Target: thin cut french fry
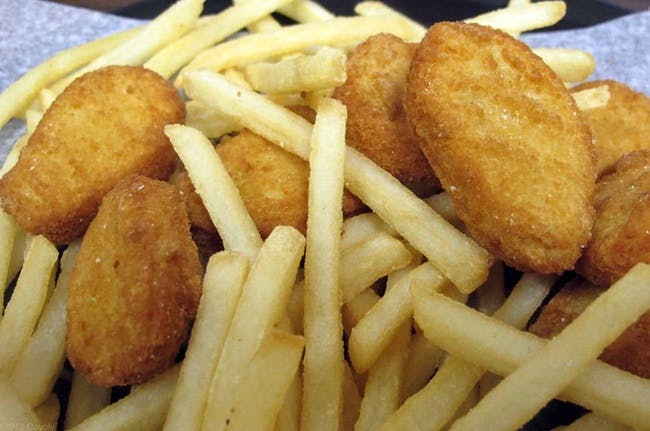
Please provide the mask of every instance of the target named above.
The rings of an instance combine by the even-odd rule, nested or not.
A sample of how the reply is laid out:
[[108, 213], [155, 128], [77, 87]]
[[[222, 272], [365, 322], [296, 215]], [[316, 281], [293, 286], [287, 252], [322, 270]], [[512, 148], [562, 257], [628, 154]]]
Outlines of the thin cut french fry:
[[341, 431], [353, 431], [358, 417], [361, 403], [361, 397], [355, 381], [354, 374], [347, 361], [344, 364], [343, 398], [343, 405], [341, 415]]
[[404, 381], [403, 394], [404, 399], [406, 399], [423, 388], [426, 383], [428, 382], [443, 359], [444, 355], [444, 351], [430, 342], [421, 331], [417, 331], [411, 338], [411, 343], [409, 347], [409, 353], [407, 361], [406, 370]]
[[40, 420], [33, 409], [25, 402], [21, 400], [15, 392], [13, 387], [6, 379], [3, 373], [0, 373], [0, 429], [10, 429], [15, 426], [34, 427], [41, 426]]
[[300, 419], [302, 407], [301, 403], [302, 395], [302, 380], [300, 372], [296, 372], [292, 381], [285, 395], [282, 407], [278, 414], [275, 426], [275, 431], [300, 431]]
[[61, 410], [61, 405], [58, 397], [55, 393], [51, 392], [46, 399], [34, 409], [34, 411], [38, 418], [44, 429], [56, 429]]
[[545, 63], [566, 83], [573, 83], [582, 81], [588, 78], [595, 70], [596, 64], [594, 57], [589, 53], [583, 50], [563, 48], [536, 48], [532, 50], [536, 55], [540, 56]]
[[201, 429], [211, 379], [228, 332], [248, 270], [248, 261], [245, 256], [232, 252], [225, 251], [214, 254], [209, 260], [203, 282], [203, 289], [196, 317], [176, 386], [165, 424], [163, 429], [167, 431], [176, 430]]
[[345, 128], [347, 113], [345, 106], [337, 100], [325, 99], [318, 109], [311, 142], [307, 235], [305, 259], [304, 311], [303, 321], [305, 340], [305, 356], [303, 362], [303, 389], [301, 430], [317, 430], [338, 429], [342, 404], [343, 368], [343, 335], [341, 311], [340, 254], [340, 235], [342, 224], [343, 171], [345, 150]]
[[[650, 265], [639, 263], [595, 300], [571, 323], [525, 363], [508, 376], [482, 399], [471, 411], [452, 425], [451, 430], [468, 430], [483, 427], [490, 429], [514, 429], [521, 426], [576, 377], [610, 344], [630, 325], [650, 308]], [[507, 408], [516, 402], [516, 408]]]
[[196, 190], [201, 197], [206, 208], [224, 243], [225, 249], [242, 253], [248, 257], [250, 261], [254, 260], [262, 244], [262, 240], [259, 232], [245, 206], [236, 186], [228, 174], [213, 146], [209, 139], [198, 130], [183, 125], [171, 125], [164, 128], [166, 133], [184, 165]]
[[371, 307], [375, 305], [379, 301], [380, 297], [371, 287], [363, 291], [352, 300], [343, 305], [342, 311], [343, 313], [343, 323], [345, 332], [349, 334]]
[[111, 388], [98, 386], [92, 383], [80, 372], [74, 371], [72, 377], [71, 390], [67, 402], [67, 407], [65, 421], [65, 429], [69, 429], [79, 424], [89, 417], [95, 414], [110, 404]]
[[[424, 202], [407, 189], [392, 176], [355, 150], [348, 146], [345, 159], [346, 188], [359, 197], [383, 219], [395, 228], [415, 249], [419, 251], [463, 292], [468, 293], [477, 288], [487, 277], [492, 261], [490, 254], [471, 239], [455, 229], [437, 214]], [[259, 94], [236, 87], [218, 74], [207, 71], [194, 71], [188, 73], [186, 90], [191, 97], [238, 118], [247, 127], [274, 143], [306, 160], [309, 154], [309, 142], [312, 126], [307, 121], [290, 111], [269, 101]]]
[[507, 7], [482, 14], [465, 20], [468, 23], [475, 23], [495, 28], [514, 35], [524, 32], [550, 26], [555, 24], [563, 18], [566, 12], [566, 5], [564, 1], [538, 1], [540, 2], [530, 3]]
[[394, 16], [405, 20], [413, 29], [414, 38], [411, 41], [417, 42], [421, 40], [427, 30], [425, 26], [396, 10], [384, 3], [379, 1], [362, 1], [355, 6], [354, 11], [361, 16]]
[[343, 222], [341, 237], [341, 249], [347, 249], [365, 241], [377, 234], [383, 233], [396, 237], [398, 233], [375, 214], [371, 212], [367, 212], [352, 217], [346, 218]]
[[603, 107], [607, 105], [610, 97], [609, 87], [606, 85], [596, 87], [583, 90], [572, 93], [572, 95], [578, 107], [582, 111]]
[[237, 120], [224, 115], [217, 111], [206, 107], [198, 101], [190, 101], [186, 106], [186, 119], [185, 124], [189, 127], [199, 130], [208, 138], [219, 138], [229, 133], [240, 131], [242, 127]]
[[567, 426], [561, 427], [562, 431], [632, 431], [631, 427], [606, 419], [602, 418], [593, 413], [587, 413]]
[[284, 15], [299, 23], [303, 23], [325, 21], [334, 18], [334, 14], [326, 9], [320, 4], [310, 0], [294, 0], [288, 4], [279, 8], [279, 12]]

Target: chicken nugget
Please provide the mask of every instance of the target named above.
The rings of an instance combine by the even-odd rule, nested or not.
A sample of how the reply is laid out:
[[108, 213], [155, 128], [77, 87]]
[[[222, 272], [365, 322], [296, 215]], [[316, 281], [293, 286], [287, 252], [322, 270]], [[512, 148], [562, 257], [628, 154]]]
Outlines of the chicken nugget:
[[596, 220], [592, 229], [592, 236], [575, 269], [592, 283], [603, 286], [609, 286], [621, 277], [638, 262], [650, 263], [650, 148], [625, 155], [615, 166], [616, 171], [601, 178], [597, 183], [594, 203], [596, 210]]
[[143, 382], [170, 366], [187, 338], [191, 320], [195, 315], [201, 293], [202, 270], [196, 246], [192, 240], [189, 222], [182, 195], [177, 187], [164, 182], [137, 175], [122, 180], [105, 196], [97, 214], [84, 237], [71, 274], [67, 311], [67, 355], [73, 367], [87, 376], [90, 381], [102, 386], [128, 385]]
[[624, 84], [613, 80], [599, 80], [578, 85], [570, 90], [573, 92], [608, 85], [610, 96], [607, 104], [602, 107], [585, 110], [583, 114], [591, 130], [595, 148], [597, 171], [599, 175], [605, 174], [612, 171], [617, 161], [626, 153], [650, 147], [650, 98], [644, 94], [636, 92]]
[[87, 73], [74, 81], [60, 94], [45, 113], [21, 154], [17, 163], [0, 181], [0, 197], [4, 210], [15, 217], [19, 224], [27, 231], [34, 234], [42, 234], [57, 244], [65, 244], [82, 235], [96, 213], [102, 198], [121, 178], [137, 173], [161, 179], [170, 175], [175, 168], [176, 155], [163, 129], [166, 124], [184, 122], [185, 112], [184, 103], [173, 85], [155, 73], [141, 67], [111, 66]]
[[444, 189], [448, 191], [458, 215], [474, 238], [499, 259], [518, 270], [544, 273], [560, 273], [573, 267], [589, 237], [594, 215], [591, 200], [595, 184], [595, 170], [590, 133], [573, 99], [559, 77], [523, 43], [500, 31], [475, 24], [440, 22], [430, 28], [416, 51], [409, 71], [405, 106], [416, 133], [422, 137], [422, 149]]
[[413, 131], [406, 117], [403, 104], [405, 95], [406, 79], [410, 63], [417, 45], [406, 42], [391, 34], [380, 34], [370, 37], [363, 43], [356, 47], [347, 60], [347, 81], [335, 90], [334, 96], [346, 105], [348, 113], [346, 136], [347, 144], [355, 148], [386, 170], [408, 187], [421, 194], [430, 194], [440, 188], [439, 184], [418, 143], [420, 139]]
[[[533, 333], [544, 338], [552, 338], [579, 316], [585, 308], [603, 292], [605, 288], [595, 286], [583, 279], [577, 278], [566, 283], [557, 294], [545, 305], [540, 314], [528, 330]], [[600, 359], [612, 365], [645, 378], [650, 378], [650, 312], [646, 312], [637, 321], [624, 332], [609, 346], [600, 354]]]

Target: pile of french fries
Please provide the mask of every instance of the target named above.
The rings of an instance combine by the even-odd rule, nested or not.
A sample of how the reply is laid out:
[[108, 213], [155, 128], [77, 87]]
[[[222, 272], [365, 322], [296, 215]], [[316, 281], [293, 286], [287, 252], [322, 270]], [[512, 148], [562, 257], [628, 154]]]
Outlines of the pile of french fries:
[[[355, 17], [337, 17], [311, 0], [240, 0], [217, 15], [202, 16], [202, 0], [180, 0], [146, 25], [59, 53], [24, 75], [0, 95], [0, 127], [14, 117], [26, 119], [27, 135], [19, 139], [3, 165], [0, 176], [11, 168], [48, 104], [78, 75], [109, 64], [143, 65], [172, 80], [187, 97], [187, 124], [167, 126], [165, 130], [221, 236], [225, 250], [211, 256], [205, 270], [201, 301], [183, 361], [111, 403], [111, 389], [94, 386], [80, 374], [65, 368], [65, 321], [68, 280], [81, 241], [69, 245], [62, 253], [44, 238], [25, 233], [8, 214], [0, 211], [0, 292], [15, 283], [0, 322], [0, 429], [56, 429], [58, 423], [75, 430], [435, 430], [518, 429], [554, 398], [571, 401], [591, 412], [563, 429], [650, 429], [650, 382], [596, 360], [601, 351], [650, 307], [650, 265], [638, 264], [559, 335], [548, 342], [525, 331], [526, 324], [550, 292], [557, 278], [525, 273], [506, 298], [502, 265], [465, 234], [446, 193], [421, 200], [362, 154], [345, 145], [346, 107], [331, 97], [333, 89], [346, 80], [346, 53], [369, 36], [383, 31], [417, 43], [427, 29], [381, 2], [367, 1], [357, 4]], [[310, 163], [307, 236], [290, 227], [278, 226], [264, 242], [215, 150], [212, 141], [245, 127]], [[466, 20], [502, 29], [513, 35], [555, 24], [563, 17], [567, 5], [560, 1], [511, 0], [508, 7]], [[535, 50], [568, 84], [586, 79], [595, 69], [594, 59], [584, 51], [560, 49]], [[373, 211], [343, 220], [341, 203], [345, 186]], [[606, 86], [574, 94], [580, 109], [607, 104]], [[314, 125], [285, 107], [297, 104], [311, 106], [317, 113]], [[71, 390], [62, 400], [53, 390], [57, 379], [69, 379]], [[284, 14], [297, 24], [281, 25], [270, 13]]]

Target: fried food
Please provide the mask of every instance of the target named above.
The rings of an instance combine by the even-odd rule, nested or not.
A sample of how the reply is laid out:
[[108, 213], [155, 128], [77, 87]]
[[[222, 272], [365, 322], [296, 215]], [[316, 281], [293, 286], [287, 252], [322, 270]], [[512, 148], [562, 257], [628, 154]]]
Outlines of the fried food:
[[595, 185], [595, 171], [589, 131], [572, 98], [557, 75], [523, 43], [497, 30], [473, 24], [442, 22], [431, 27], [416, 51], [409, 71], [405, 104], [408, 117], [422, 141], [422, 149], [445, 190], [449, 192], [458, 215], [474, 238], [489, 251], [509, 265], [523, 271], [558, 273], [573, 267], [589, 237], [594, 216], [591, 201]]
[[83, 75], [68, 86], [45, 113], [16, 164], [0, 181], [0, 196], [4, 210], [13, 215], [23, 228], [32, 234], [42, 234], [57, 244], [65, 244], [82, 235], [96, 213], [102, 198], [122, 177], [137, 173], [160, 179], [168, 177], [175, 167], [176, 155], [163, 131], [165, 124], [184, 122], [185, 108], [180, 95], [172, 85], [157, 74], [141, 67], [111, 66]]
[[601, 178], [597, 183], [594, 203], [596, 210], [596, 220], [592, 229], [592, 237], [578, 262], [576, 270], [593, 283], [602, 286], [609, 286], [621, 277], [635, 264], [639, 262], [650, 263], [650, 149], [625, 154], [615, 166], [615, 172]]
[[608, 103], [602, 107], [583, 111], [583, 115], [587, 122], [592, 132], [595, 149], [597, 169], [599, 175], [605, 174], [612, 171], [617, 161], [626, 153], [650, 147], [650, 98], [646, 95], [635, 91], [623, 83], [613, 80], [599, 80], [581, 84], [570, 90], [574, 92], [606, 85], [609, 89], [610, 97]]
[[[248, 210], [262, 237], [266, 238], [275, 227], [282, 225], [293, 226], [305, 235], [306, 230], [309, 174], [309, 164], [296, 156], [287, 152], [246, 128], [237, 135], [218, 144], [216, 149], [229, 174], [235, 183]], [[178, 180], [180, 186], [187, 198], [190, 217], [193, 224], [209, 232], [216, 232], [215, 227], [186, 173], [181, 175]], [[359, 199], [350, 193], [345, 191], [343, 205], [344, 215], [352, 215], [362, 210], [363, 206]]]
[[439, 188], [439, 184], [418, 143], [420, 139], [413, 131], [407, 119], [403, 104], [405, 95], [406, 79], [410, 63], [417, 45], [405, 42], [397, 37], [389, 34], [379, 34], [370, 37], [350, 54], [347, 63], [347, 81], [335, 90], [334, 96], [346, 105], [348, 112], [346, 135], [347, 144], [354, 147], [390, 173], [408, 187], [430, 194]]
[[[579, 277], [567, 282], [544, 308], [536, 320], [529, 329], [532, 333], [547, 338], [553, 337], [576, 318], [582, 311], [606, 289], [602, 287], [598, 287]], [[637, 322], [630, 327], [601, 353], [600, 359], [610, 364], [645, 378], [650, 378], [650, 312], [646, 312]]]
[[195, 315], [201, 293], [202, 270], [196, 246], [192, 241], [187, 213], [182, 195], [176, 186], [142, 176], [133, 176], [122, 180], [105, 196], [98, 213], [86, 232], [71, 275], [67, 315], [67, 355], [73, 367], [86, 375], [90, 381], [103, 386], [125, 385], [143, 382], [170, 366], [187, 338], [191, 320]]

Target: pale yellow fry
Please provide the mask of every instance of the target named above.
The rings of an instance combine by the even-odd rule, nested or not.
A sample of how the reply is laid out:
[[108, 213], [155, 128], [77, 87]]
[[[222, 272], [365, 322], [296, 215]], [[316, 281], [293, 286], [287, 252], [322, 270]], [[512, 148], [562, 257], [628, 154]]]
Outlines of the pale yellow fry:
[[34, 410], [41, 424], [47, 429], [56, 429], [61, 409], [59, 398], [55, 393], [50, 393], [44, 402], [37, 406]]
[[341, 431], [353, 431], [358, 417], [361, 404], [361, 397], [359, 393], [359, 390], [356, 384], [354, 374], [347, 361], [344, 364], [343, 398], [343, 405], [341, 415]]
[[14, 291], [5, 311], [4, 317], [0, 323], [0, 370], [9, 374], [13, 369], [18, 358], [25, 347], [35, 327], [44, 305], [48, 291], [50, 280], [54, 275], [58, 257], [58, 252], [55, 246], [42, 236], [37, 236], [32, 240], [26, 256], [23, 268], [18, 278]]
[[34, 410], [25, 402], [19, 398], [11, 384], [6, 379], [4, 374], [0, 372], [0, 429], [11, 429], [11, 427], [25, 427], [26, 430], [30, 427], [37, 427], [41, 426], [40, 420]]
[[214, 139], [233, 132], [239, 131], [243, 128], [238, 121], [204, 105], [197, 101], [189, 101], [186, 105], [186, 118], [185, 123], [187, 126], [198, 130], [208, 138]]
[[[414, 315], [417, 322], [431, 341], [452, 354], [502, 376], [510, 374], [518, 367], [528, 362], [533, 354], [543, 348], [546, 341], [528, 332], [522, 331], [456, 302], [436, 293], [417, 295], [417, 289], [414, 293]], [[605, 417], [642, 429], [650, 427], [650, 412], [647, 408], [647, 401], [650, 397], [650, 381], [633, 375], [599, 361], [593, 361], [586, 370], [565, 388], [559, 398], [579, 404]], [[493, 343], [496, 338], [500, 343]]]
[[34, 109], [27, 109], [25, 113], [25, 118], [27, 133], [31, 135], [36, 128], [44, 112]]
[[39, 100], [41, 107], [41, 109], [44, 113], [48, 109], [56, 97], [56, 93], [55, 93], [51, 90], [47, 88], [43, 88], [39, 93]]
[[353, 329], [363, 317], [371, 307], [375, 305], [379, 301], [380, 297], [371, 287], [363, 291], [353, 299], [347, 303], [343, 305], [342, 311], [343, 315], [343, 323], [345, 332], [349, 335]]
[[278, 11], [284, 15], [299, 23], [303, 23], [325, 21], [333, 18], [336, 16], [320, 4], [310, 0], [293, 0], [293, 1], [284, 6], [280, 7]]
[[347, 249], [365, 241], [377, 234], [384, 233], [395, 237], [398, 235], [396, 231], [382, 220], [374, 213], [368, 212], [344, 219], [341, 236], [341, 249]]
[[[4, 298], [5, 291], [9, 283], [13, 280], [12, 267], [13, 249], [14, 251], [16, 240], [16, 234], [19, 228], [13, 216], [7, 214], [0, 207], [0, 297]], [[0, 326], [3, 319], [3, 316], [0, 312]], [[3, 305], [0, 311], [4, 311], [4, 300]]]
[[343, 356], [340, 270], [342, 259], [340, 255], [340, 240], [342, 225], [342, 202], [344, 183], [343, 172], [345, 149], [345, 130], [347, 111], [342, 103], [334, 99], [324, 99], [318, 109], [311, 140], [307, 233], [306, 238], [304, 298], [304, 315], [305, 355], [303, 363], [303, 389], [301, 430], [325, 430], [338, 428], [342, 406]]
[[16, 116], [26, 109], [42, 89], [105, 52], [118, 46], [131, 38], [142, 29], [136, 28], [102, 38], [61, 52], [57, 54], [30, 70], [4, 90], [0, 96], [0, 129], [12, 118]]
[[593, 413], [588, 413], [566, 426], [562, 427], [562, 431], [632, 431], [632, 428], [622, 424], [606, 419], [600, 417]]
[[142, 30], [120, 45], [97, 58], [87, 65], [52, 86], [51, 89], [58, 94], [71, 82], [76, 78], [88, 72], [110, 65], [143, 65], [151, 56], [189, 31], [195, 26], [203, 8], [203, 0], [179, 0], [168, 8], [145, 26]]
[[33, 237], [33, 235], [26, 233], [19, 225], [15, 224], [14, 227], [14, 232], [13, 249], [11, 253], [11, 259], [6, 280], [10, 281], [15, 279], [23, 265], [26, 251], [30, 242]]
[[573, 92], [572, 95], [578, 107], [582, 111], [586, 111], [586, 110], [604, 107], [608, 104], [610, 96], [609, 88], [606, 84], [601, 86]]
[[286, 317], [290, 320], [294, 330], [293, 332], [299, 335], [303, 333], [304, 301], [304, 279], [296, 282], [291, 292], [287, 306]]
[[281, 5], [287, 4], [290, 0], [250, 0], [243, 2], [238, 2], [215, 15], [206, 18], [202, 25], [197, 27], [192, 31], [174, 41], [163, 48], [147, 61], [144, 66], [157, 72], [165, 78], [169, 78], [190, 61], [200, 52], [220, 42], [254, 22], [274, 11]]
[[413, 256], [403, 242], [391, 236], [384, 234], [378, 234], [362, 243], [344, 250], [341, 255], [341, 271], [340, 280], [343, 304], [352, 300], [360, 293], [378, 280], [394, 271], [404, 267], [410, 263]]
[[367, 371], [391, 341], [400, 327], [412, 317], [413, 308], [410, 290], [412, 284], [416, 283], [423, 288], [433, 290], [439, 290], [448, 282], [445, 277], [430, 264], [427, 262], [420, 265], [404, 277], [385, 293], [383, 297], [369, 310], [352, 330], [348, 346], [350, 358], [356, 371], [360, 373]]
[[337, 47], [343, 47], [361, 42], [371, 35], [382, 32], [391, 33], [404, 39], [409, 39], [414, 31], [402, 20], [394, 17], [338, 17], [325, 21], [285, 26], [278, 30], [269, 32], [252, 34], [223, 43], [204, 51], [200, 54], [182, 70], [176, 82], [176, 86], [184, 86], [184, 74], [190, 70], [207, 69], [218, 71], [231, 67], [268, 59], [304, 49], [309, 47], [325, 45]]
[[65, 422], [65, 429], [71, 428], [79, 424], [89, 417], [95, 414], [109, 405], [111, 394], [111, 388], [98, 386], [89, 381], [81, 372], [73, 371], [70, 393], [67, 402], [67, 406]]
[[486, 281], [476, 292], [476, 297], [477, 303], [476, 308], [483, 313], [487, 315], [492, 315], [504, 302], [506, 298], [504, 283], [504, 266], [502, 262], [496, 261], [490, 269], [490, 273]]
[[109, 430], [132, 431], [151, 431], [160, 430], [163, 425], [176, 383], [180, 366], [176, 365], [148, 381], [134, 388], [129, 395], [99, 411], [71, 429], [75, 431], [104, 431]]
[[[456, 356], [450, 356], [442, 365], [424, 388], [409, 398], [382, 427], [382, 431], [409, 429], [416, 429], [439, 430], [451, 420], [475, 388], [485, 370], [479, 366], [470, 363]], [[513, 289], [511, 294], [506, 301], [495, 313], [495, 317], [517, 328], [522, 328], [541, 304], [544, 299], [548, 294], [556, 277], [531, 274], [525, 274]]]
[[[472, 411], [454, 423], [450, 430], [465, 430], [476, 429], [480, 426], [489, 429], [514, 429], [520, 427], [576, 377], [610, 344], [629, 326], [650, 308], [650, 264], [637, 264], [622, 278], [603, 293], [582, 312], [579, 316], [520, 367], [506, 377], [476, 405]], [[516, 408], [511, 407], [516, 402]]]
[[277, 93], [308, 92], [340, 86], [346, 81], [346, 55], [343, 50], [324, 46], [312, 55], [304, 55], [288, 58], [275, 63], [263, 62], [251, 64], [244, 68], [244, 72], [253, 89], [266, 93]]
[[14, 145], [7, 155], [0, 171], [0, 177], [4, 176], [6, 172], [13, 168], [17, 162], [21, 151], [27, 144], [29, 139], [29, 133], [18, 138], [14, 144]]
[[561, 48], [536, 48], [532, 51], [537, 55], [566, 83], [573, 83], [582, 81], [588, 78], [594, 72], [596, 65], [594, 57], [587, 51], [577, 49]]
[[303, 349], [303, 337], [275, 330], [271, 330], [265, 338], [259, 349], [248, 365], [241, 383], [231, 395], [235, 398], [233, 408], [228, 416], [227, 426], [223, 429], [235, 431], [263, 431], [272, 429], [285, 396], [298, 369]]
[[405, 20], [412, 29], [414, 37], [411, 40], [415, 42], [420, 41], [426, 32], [426, 27], [421, 24], [384, 3], [379, 1], [362, 1], [355, 6], [354, 11], [361, 16], [393, 16]]
[[509, 0], [507, 6], [510, 7], [518, 6], [528, 4], [532, 3], [531, 2], [531, 0]]
[[246, 208], [237, 188], [227, 171], [209, 139], [198, 130], [182, 125], [170, 125], [165, 127], [165, 132], [184, 165], [197, 192], [200, 196], [224, 244], [225, 249], [242, 253], [248, 257], [250, 261], [254, 260], [262, 244], [262, 240], [258, 230]]
[[[16, 360], [16, 364], [10, 376], [10, 381], [14, 386], [19, 396], [33, 406], [37, 406], [47, 399], [62, 368], [65, 359], [66, 311], [69, 280], [75, 258], [80, 246], [80, 240], [70, 244], [62, 256], [60, 270], [54, 291], [46, 303], [37, 326], [26, 345]], [[40, 241], [38, 236], [33, 241]]]
[[[468, 293], [477, 288], [487, 277], [492, 258], [489, 253], [464, 234], [453, 227], [391, 175], [354, 149], [347, 147], [345, 159], [345, 170], [346, 188], [359, 197], [385, 221], [398, 231], [415, 249], [419, 251], [463, 292]], [[301, 117], [287, 109], [271, 102], [259, 94], [236, 87], [218, 74], [207, 71], [189, 72], [186, 91], [194, 98], [238, 118], [245, 126], [290, 152], [306, 160], [309, 156], [309, 143], [312, 125]]]
[[424, 387], [424, 385], [428, 382], [443, 359], [444, 355], [444, 351], [430, 342], [421, 331], [417, 331], [411, 338], [411, 342], [409, 348], [409, 353], [404, 382], [403, 395], [405, 399], [409, 397]]
[[280, 226], [274, 229], [264, 243], [252, 265], [245, 284], [211, 383], [202, 429], [210, 430], [224, 427], [234, 401], [231, 396], [244, 378], [247, 366], [262, 342], [266, 333], [275, 323], [279, 322], [286, 308], [290, 291], [294, 284], [304, 247], [304, 238], [294, 227]]
[[230, 326], [248, 270], [248, 259], [243, 255], [232, 252], [225, 251], [214, 254], [209, 260], [204, 277], [201, 298], [189, 341], [165, 424], [163, 430], [201, 430], [210, 383]]
[[546, 27], [554, 25], [562, 19], [566, 13], [566, 5], [564, 1], [540, 1], [536, 2], [510, 6], [492, 11], [464, 20], [466, 23], [475, 23], [495, 28], [514, 35], [524, 32]]
[[463, 223], [458, 216], [453, 205], [450, 195], [446, 192], [442, 192], [423, 199], [426, 203], [448, 222], [459, 229], [463, 229]]
[[275, 426], [275, 431], [300, 431], [300, 419], [302, 407], [302, 380], [300, 372], [296, 372], [292, 381], [285, 395], [282, 407], [279, 411]]

